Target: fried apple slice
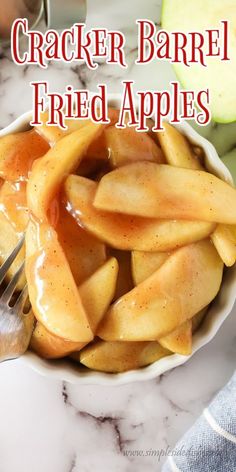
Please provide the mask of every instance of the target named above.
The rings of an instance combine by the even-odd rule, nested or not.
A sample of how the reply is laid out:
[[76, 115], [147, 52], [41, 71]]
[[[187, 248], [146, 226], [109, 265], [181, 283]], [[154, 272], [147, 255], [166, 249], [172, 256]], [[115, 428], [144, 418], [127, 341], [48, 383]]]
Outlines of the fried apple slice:
[[55, 231], [48, 223], [39, 224], [34, 221], [30, 221], [26, 233], [26, 276], [28, 284], [30, 301], [35, 315], [37, 319], [50, 333], [74, 342], [90, 342], [93, 338], [93, 334], [76, 285], [67, 260], [58, 239]]
[[[2, 211], [0, 211], [0, 229], [1, 227], [0, 236], [0, 266], [4, 262], [11, 253], [16, 246], [20, 239], [21, 239], [22, 235], [21, 233], [17, 233], [14, 227], [6, 217]], [[15, 274], [24, 262], [25, 256], [25, 249], [23, 246], [15, 259], [11, 265], [7, 273], [7, 279], [10, 280]], [[22, 274], [17, 285], [17, 289], [20, 290], [24, 288], [26, 281], [25, 276], [26, 275]]]
[[235, 263], [236, 259], [236, 225], [218, 225], [211, 237], [212, 240], [217, 250], [225, 265], [229, 267]]
[[[161, 146], [165, 154], [168, 164], [179, 167], [184, 167], [192, 169], [200, 169], [202, 168], [198, 160], [194, 158], [193, 153], [185, 137], [172, 126], [167, 123], [164, 123], [164, 132], [157, 133]], [[218, 252], [226, 266], [231, 266], [236, 262], [236, 226], [223, 225], [217, 225], [217, 227], [213, 233], [211, 238]]]
[[[26, 204], [26, 182], [20, 182], [14, 183], [5, 181], [1, 187], [0, 192], [0, 225], [1, 229], [0, 240], [0, 265], [4, 262], [16, 246], [23, 234], [28, 223], [28, 210]], [[24, 261], [25, 253], [25, 249], [23, 246], [7, 273], [7, 279], [9, 280], [13, 277]], [[22, 290], [26, 283], [25, 275], [23, 272], [17, 284], [17, 290]]]
[[96, 334], [98, 326], [109, 306], [115, 294], [116, 284], [119, 266], [115, 257], [112, 257], [93, 274], [79, 287], [79, 291], [82, 302], [88, 316], [89, 322], [94, 334]]
[[[94, 333], [95, 333], [100, 322], [112, 300], [114, 295], [118, 269], [117, 259], [111, 258], [79, 287], [79, 291], [84, 308], [89, 319], [90, 325]], [[32, 335], [30, 347], [41, 356], [45, 358], [60, 358], [68, 355], [74, 351], [78, 351], [84, 347], [87, 343], [85, 342], [74, 342], [54, 335], [48, 331], [46, 329], [41, 323], [37, 322], [36, 327]]]
[[[184, 167], [192, 169], [202, 169], [202, 166], [194, 156], [187, 139], [172, 126], [167, 123], [163, 123], [164, 131], [157, 134], [168, 164], [179, 167]], [[217, 225], [217, 227], [211, 237], [212, 240], [218, 252], [226, 266], [232, 266], [236, 260], [236, 226], [226, 225]], [[201, 150], [197, 151], [201, 153]]]
[[132, 273], [134, 284], [137, 285], [142, 282], [155, 272], [155, 271], [161, 267], [161, 266], [166, 260], [169, 257], [170, 253], [166, 252], [154, 252], [136, 251], [132, 251], [131, 257], [132, 269]]
[[67, 210], [74, 216], [80, 226], [84, 227], [102, 241], [117, 249], [126, 250], [168, 251], [206, 237], [214, 230], [215, 225], [210, 223], [197, 221], [173, 220], [174, 221], [151, 219], [117, 214], [99, 210], [93, 206], [93, 202], [97, 187], [96, 183], [88, 179], [78, 176], [70, 175], [67, 179], [64, 185], [65, 198]]
[[[184, 167], [192, 169], [202, 169], [202, 168], [198, 160], [194, 158], [193, 153], [185, 137], [172, 126], [167, 123], [164, 123], [164, 132], [157, 133], [161, 146], [165, 154], [168, 164], [179, 167]], [[226, 266], [231, 266], [236, 262], [236, 226], [223, 225], [217, 225], [217, 227], [213, 233], [211, 238], [218, 252]]]
[[20, 233], [24, 232], [28, 223], [28, 211], [26, 197], [26, 182], [9, 182], [5, 181], [1, 187], [0, 192], [0, 210], [10, 222], [16, 232]]
[[157, 271], [127, 294], [114, 303], [104, 318], [98, 330], [98, 336], [105, 340], [140, 341], [155, 340], [168, 334], [194, 315], [212, 301], [218, 292], [221, 284], [223, 269], [223, 264], [213, 244], [207, 239], [176, 250]]
[[69, 119], [65, 120], [66, 129], [63, 129], [56, 125], [52, 125], [48, 126], [47, 123], [49, 119], [48, 111], [40, 112], [40, 119], [43, 125], [35, 126], [35, 128], [40, 135], [47, 141], [50, 146], [54, 146], [59, 140], [75, 131], [83, 129], [84, 127], [88, 125], [89, 121], [88, 119], [79, 120], [73, 119]]
[[202, 166], [198, 159], [196, 159], [188, 141], [185, 136], [181, 133], [173, 126], [165, 122], [163, 125], [164, 131], [161, 131], [156, 134], [159, 140], [161, 147], [166, 159], [167, 163], [173, 166], [186, 168], [193, 169], [203, 170]]
[[158, 339], [159, 344], [172, 352], [177, 353], [183, 355], [190, 355], [192, 351], [192, 320], [187, 320], [182, 324], [175, 329], [174, 331], [163, 337]]
[[55, 359], [64, 357], [68, 355], [72, 352], [80, 349], [86, 345], [86, 343], [81, 343], [70, 341], [54, 335], [48, 331], [46, 329], [43, 324], [37, 322], [36, 326], [33, 332], [30, 343], [30, 348], [40, 356], [47, 359]]
[[193, 334], [197, 331], [201, 324], [208, 310], [208, 306], [206, 306], [195, 315], [194, 316], [192, 319], [192, 332]]
[[174, 331], [162, 338], [159, 338], [158, 341], [162, 346], [171, 351], [183, 355], [190, 355], [192, 351], [192, 335], [196, 332], [202, 321], [207, 311], [208, 307], [204, 307], [201, 311], [194, 315], [192, 319], [188, 320], [174, 330]]
[[175, 167], [163, 164], [158, 165], [150, 162], [142, 162], [128, 165], [115, 170], [105, 175], [99, 183], [94, 202], [96, 208], [108, 211], [140, 216], [158, 218], [195, 219], [220, 223], [236, 224], [236, 189], [208, 172]]
[[73, 354], [73, 358], [80, 361], [83, 365], [94, 370], [106, 372], [122, 372], [138, 368], [149, 364], [171, 354], [171, 353], [156, 342], [110, 342], [98, 341], [86, 347], [81, 351], [79, 357]]
[[61, 204], [60, 210], [60, 214], [58, 222], [56, 226], [56, 231], [58, 236], [58, 240], [64, 252], [74, 278], [76, 285], [80, 285], [86, 279], [96, 271], [106, 260], [106, 250], [105, 245], [78, 225], [74, 218], [68, 213]]
[[114, 125], [105, 129], [104, 134], [107, 149], [109, 150], [109, 158], [113, 167], [119, 167], [132, 162], [139, 161], [147, 161], [145, 160], [161, 163], [165, 162], [164, 156], [160, 148], [147, 133], [138, 133], [132, 128], [128, 127], [124, 129], [117, 129]]
[[[88, 119], [69, 119], [65, 120], [66, 129], [62, 129], [56, 125], [52, 125], [48, 126], [47, 123], [49, 118], [48, 111], [45, 111], [40, 114], [40, 120], [42, 121], [42, 125], [36, 126], [35, 128], [40, 135], [48, 142], [50, 146], [54, 146], [58, 141], [67, 135], [73, 133], [74, 131], [81, 130], [92, 122]], [[114, 124], [117, 122], [119, 114], [119, 110], [114, 109], [109, 107], [108, 112], [108, 116], [110, 120], [110, 124]]]
[[101, 126], [90, 122], [87, 126], [66, 136], [62, 139], [58, 141], [54, 148], [50, 149], [46, 155], [37, 161], [33, 167], [27, 188], [27, 195], [28, 207], [35, 217], [42, 221], [47, 221], [47, 213], [51, 202], [59, 190], [60, 186], [69, 173], [73, 172], [79, 164], [92, 141], [98, 137], [102, 130]]
[[[170, 253], [163, 253], [159, 252], [153, 253], [138, 251], [132, 251], [132, 268], [133, 278], [135, 285], [137, 285], [142, 282], [150, 276], [157, 270], [161, 267], [161, 266], [167, 259], [170, 255]], [[192, 320], [188, 320], [174, 330], [174, 331], [162, 338], [159, 338], [158, 341], [162, 346], [171, 351], [177, 353], [184, 355], [190, 355], [192, 348]]]
[[23, 132], [7, 135], [1, 138], [0, 139], [0, 175], [4, 180], [13, 181], [24, 181], [28, 179], [28, 175], [33, 163], [37, 158], [41, 157], [48, 151], [49, 147], [48, 143], [37, 133], [34, 130]]
[[[147, 133], [138, 133], [132, 128], [126, 128], [123, 130], [118, 129], [114, 126], [109, 126], [104, 128], [103, 133], [90, 145], [85, 155], [85, 160], [108, 160], [113, 167], [118, 167], [131, 162], [146, 160], [161, 163], [165, 162], [165, 159], [161, 149]], [[71, 133], [72, 129], [76, 129], [77, 124], [69, 124], [66, 134]], [[64, 131], [61, 131], [61, 138], [63, 135]], [[88, 119], [84, 124], [88, 125]]]
[[[142, 282], [150, 276], [157, 270], [158, 270], [171, 254], [166, 252], [164, 253], [159, 252], [153, 253], [138, 251], [132, 251], [132, 268], [133, 278], [135, 285], [137, 285]], [[174, 331], [162, 338], [159, 338], [158, 341], [162, 346], [170, 350], [170, 351], [184, 355], [190, 355], [192, 348], [192, 320], [188, 320], [174, 330]]]

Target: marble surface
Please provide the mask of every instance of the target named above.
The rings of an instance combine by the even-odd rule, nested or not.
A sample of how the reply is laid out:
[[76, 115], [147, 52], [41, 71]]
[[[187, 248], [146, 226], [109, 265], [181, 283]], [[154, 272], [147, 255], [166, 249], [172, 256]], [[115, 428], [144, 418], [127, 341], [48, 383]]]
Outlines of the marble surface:
[[[236, 350], [235, 309], [213, 341], [199, 352], [186, 364], [152, 381], [127, 385], [119, 387], [75, 386], [40, 376], [18, 361], [0, 364], [0, 471], [5, 472], [71, 472], [105, 471], [119, 472], [160, 471], [167, 452], [192, 424], [220, 387], [224, 385], [235, 369]], [[62, 91], [66, 84], [93, 89], [99, 81], [108, 84], [110, 92], [119, 92], [121, 78], [133, 78], [136, 82], [136, 87], [163, 88], [173, 76], [171, 68], [165, 63], [161, 65], [153, 64], [143, 67], [135, 65], [136, 43], [136, 32], [135, 19], [142, 17], [150, 18], [158, 24], [161, 2], [157, 0], [120, 2], [101, 0], [91, 0], [89, 4], [88, 26], [99, 25], [121, 29], [127, 35], [127, 54], [129, 66], [126, 71], [102, 63], [94, 73], [84, 66], [78, 67], [72, 64], [69, 68], [59, 64], [51, 65], [45, 72], [36, 67], [18, 67], [11, 61], [9, 51], [2, 52], [0, 60], [0, 128], [4, 127], [23, 112], [31, 108], [31, 90], [28, 83], [32, 80], [47, 79], [52, 86]], [[211, 127], [204, 131], [210, 137]], [[224, 142], [226, 150], [233, 146]]]

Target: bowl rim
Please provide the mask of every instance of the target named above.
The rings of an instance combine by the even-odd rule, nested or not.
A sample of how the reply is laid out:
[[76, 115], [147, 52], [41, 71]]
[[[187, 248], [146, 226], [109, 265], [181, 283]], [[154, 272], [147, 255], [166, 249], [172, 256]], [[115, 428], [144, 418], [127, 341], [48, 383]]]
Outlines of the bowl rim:
[[[145, 367], [121, 373], [115, 374], [89, 370], [80, 370], [72, 361], [60, 360], [54, 361], [41, 358], [33, 352], [28, 351], [16, 361], [20, 364], [31, 368], [38, 373], [44, 376], [76, 385], [98, 385], [113, 386], [126, 384], [132, 382], [151, 380], [168, 371], [187, 362], [197, 351], [211, 341], [218, 331], [224, 321], [233, 309], [236, 296], [236, 267], [225, 270], [222, 284], [219, 293], [216, 298], [212, 303], [202, 324], [198, 331], [194, 334], [193, 341], [193, 349], [191, 355], [185, 356], [178, 354], [174, 354], [163, 358]], [[214, 147], [207, 139], [203, 137], [185, 121], [178, 124], [173, 124], [180, 132], [187, 136], [192, 143], [203, 148], [205, 153], [206, 158], [205, 162], [208, 170], [218, 176], [229, 184], [233, 184], [233, 180], [229, 171], [225, 165], [220, 159]], [[13, 133], [19, 132], [27, 129], [32, 116], [32, 111], [28, 111], [20, 116], [7, 126], [0, 131], [0, 137]], [[108, 94], [108, 101], [109, 106], [119, 107], [121, 100], [121, 94]]]

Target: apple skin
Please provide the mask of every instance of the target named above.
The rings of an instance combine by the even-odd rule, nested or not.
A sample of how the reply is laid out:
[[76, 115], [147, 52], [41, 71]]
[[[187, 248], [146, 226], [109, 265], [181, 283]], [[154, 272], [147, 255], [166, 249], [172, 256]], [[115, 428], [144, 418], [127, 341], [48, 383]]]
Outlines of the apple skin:
[[202, 0], [163, 0], [161, 20], [163, 29], [169, 32], [174, 31], [180, 31], [184, 33], [193, 31], [202, 32], [207, 29], [219, 29], [220, 21], [225, 20], [229, 20], [230, 61], [221, 61], [219, 57], [210, 57], [205, 59], [207, 67], [197, 64], [192, 64], [188, 67], [180, 62], [173, 65], [174, 70], [177, 77], [183, 88], [197, 91], [209, 88], [211, 96], [210, 107], [213, 120], [220, 123], [229, 123], [236, 120], [236, 89], [235, 85], [236, 67], [236, 52], [235, 27], [236, 22], [235, 5], [235, 0]]

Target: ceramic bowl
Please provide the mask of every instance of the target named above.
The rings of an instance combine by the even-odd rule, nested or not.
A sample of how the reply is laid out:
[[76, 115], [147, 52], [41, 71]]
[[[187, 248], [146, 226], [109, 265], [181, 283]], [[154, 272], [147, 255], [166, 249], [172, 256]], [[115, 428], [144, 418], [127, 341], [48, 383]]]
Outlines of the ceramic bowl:
[[[76, 384], [120, 385], [134, 381], [142, 381], [154, 378], [167, 371], [185, 363], [202, 347], [209, 343], [218, 331], [224, 321], [232, 310], [236, 296], [236, 268], [232, 268], [225, 271], [221, 288], [219, 294], [212, 303], [201, 326], [193, 338], [193, 348], [191, 356], [186, 356], [175, 354], [169, 356], [161, 359], [146, 367], [118, 374], [110, 374], [93, 371], [77, 366], [76, 364], [66, 360], [51, 361], [42, 359], [35, 353], [28, 351], [17, 361], [28, 366], [39, 373], [48, 377]], [[232, 183], [232, 178], [228, 170], [218, 156], [216, 151], [212, 144], [199, 135], [188, 123], [184, 122], [176, 126], [193, 144], [202, 147], [205, 153], [205, 164], [207, 169], [211, 172], [229, 183]], [[26, 130], [29, 126], [31, 119], [31, 112], [27, 112], [12, 123], [0, 132], [0, 136], [12, 133]], [[109, 102], [110, 106], [119, 108], [120, 102], [120, 96], [110, 96]]]

